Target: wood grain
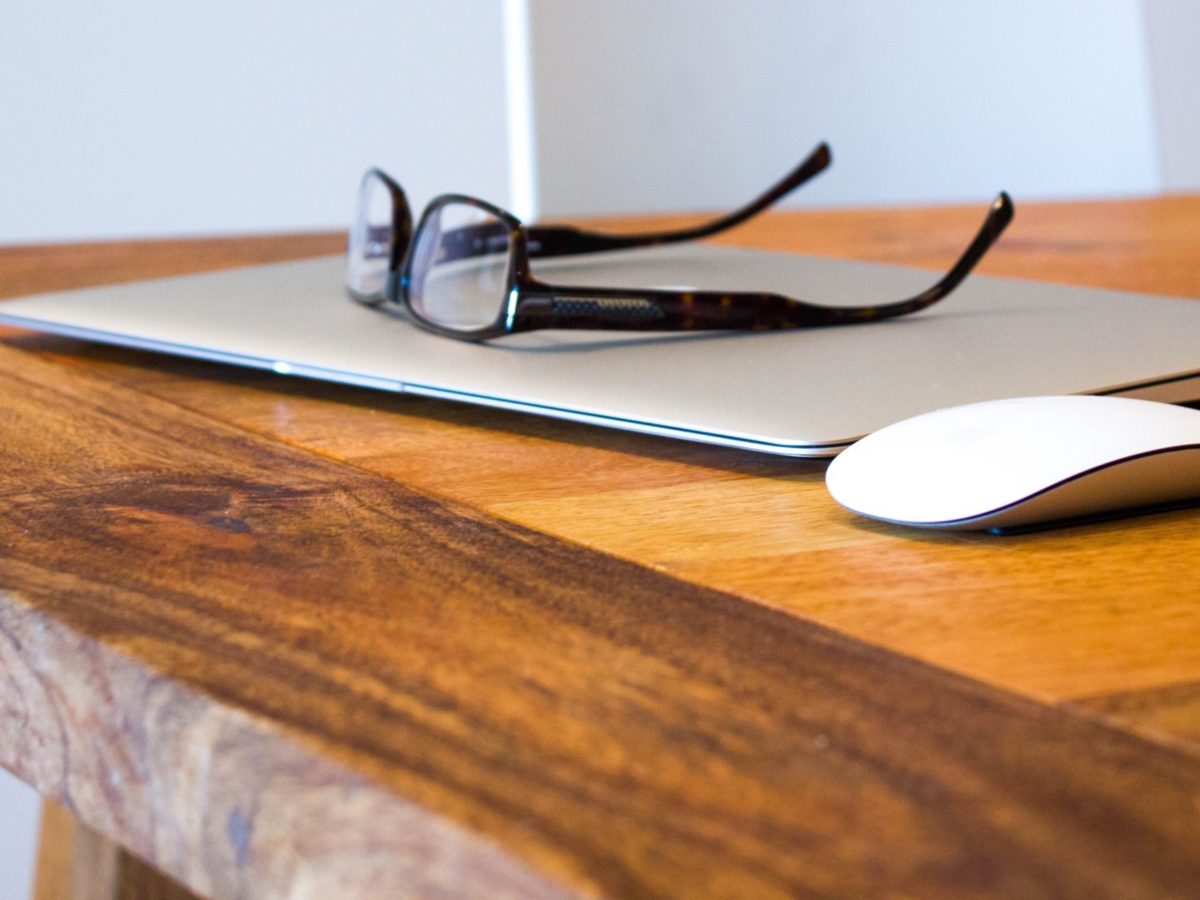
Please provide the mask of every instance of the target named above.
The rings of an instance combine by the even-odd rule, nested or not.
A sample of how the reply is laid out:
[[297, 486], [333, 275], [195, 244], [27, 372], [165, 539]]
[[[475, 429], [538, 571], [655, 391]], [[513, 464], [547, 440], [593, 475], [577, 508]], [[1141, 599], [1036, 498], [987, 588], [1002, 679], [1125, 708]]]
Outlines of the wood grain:
[[[268, 436], [302, 446], [521, 524], [806, 617], [851, 635], [1032, 697], [1059, 701], [1200, 679], [1200, 606], [1194, 603], [1195, 513], [1186, 512], [1018, 538], [924, 535], [859, 520], [835, 505], [823, 488], [824, 464], [784, 460], [416, 399], [303, 383], [205, 365], [164, 363], [161, 358], [36, 337], [22, 340], [27, 349], [103, 369], [119, 381]], [[983, 264], [987, 271], [1200, 297], [1200, 272], [1192, 251], [1200, 210], [1197, 196], [1066, 204], [1021, 204], [1016, 221]], [[948, 265], [981, 211], [970, 206], [940, 209], [790, 212], [769, 216], [726, 237], [729, 242], [937, 266]], [[669, 224], [653, 219], [636, 221], [638, 228]]]
[[[1195, 516], [1188, 512], [1012, 539], [918, 537], [851, 519], [824, 497], [821, 466], [268, 376], [7, 331], [0, 353], [0, 498], [0, 762], [198, 892], [220, 896], [321, 894], [822, 896], [1187, 896], [1200, 884], [1200, 756], [1196, 742]], [[1046, 206], [989, 265], [995, 270], [1068, 279], [1103, 258], [1120, 286], [1200, 295], [1200, 273], [1181, 256], [1180, 226], [1200, 221], [1200, 200]], [[769, 219], [747, 241], [809, 249], [833, 240], [845, 254], [937, 263], [976, 213], [959, 210], [785, 214]], [[97, 278], [128, 278], [140, 272], [135, 246]], [[1078, 236], [1055, 250], [1055, 229]]]
[[[1196, 600], [1196, 512], [1186, 511], [1018, 537], [920, 534], [856, 518], [834, 504], [823, 487], [824, 463], [735, 458], [731, 452], [702, 448], [672, 450], [662, 441], [655, 456], [644, 439], [639, 455], [631, 455], [617, 438], [544, 433], [545, 437], [506, 433], [480, 443], [452, 412], [448, 423], [431, 417], [429, 407], [398, 402], [367, 412], [352, 401], [314, 400], [304, 389], [288, 398], [286, 416], [261, 387], [232, 416], [245, 426], [310, 446], [360, 466], [484, 508], [507, 519], [824, 623], [835, 629], [1033, 697], [1062, 700], [1114, 690], [1146, 688], [1200, 678], [1200, 610]], [[408, 437], [385, 453], [377, 449], [387, 433]], [[569, 449], [571, 465], [554, 464]], [[456, 453], [438, 452], [450, 441]]]
[[[802, 621], [453, 507], [371, 475], [259, 440], [157, 401], [122, 402], [122, 390], [8, 351], [0, 355], [5, 451], [16, 467], [0, 483], [6, 502], [1, 545], [0, 667], [6, 674], [4, 761], [22, 776], [203, 894], [272, 896], [318, 876], [370, 893], [339, 860], [350, 837], [395, 860], [391, 883], [468, 893], [485, 871], [488, 891], [546, 893], [550, 888], [466, 848], [480, 832], [575, 890], [644, 895], [676, 893], [752, 896], [893, 890], [933, 895], [1063, 893], [1128, 896], [1174, 890], [1198, 880], [1200, 761], [1084, 719], [1057, 713], [836, 636]], [[421, 809], [453, 834], [467, 871], [415, 867], [411, 835], [376, 832], [381, 810], [353, 803], [365, 778], [388, 789], [425, 835]], [[58, 433], [52, 476], [35, 474], [49, 427]], [[356, 812], [347, 821], [328, 806], [339, 797]], [[121, 454], [97, 452], [97, 434]]]
[[271, 235], [198, 239], [185, 238], [50, 245], [35, 244], [0, 246], [0, 296], [7, 297], [72, 288], [83, 285], [95, 285], [284, 261], [340, 252], [345, 247], [345, 236], [337, 234], [275, 234]]
[[1090, 697], [1079, 698], [1076, 702], [1079, 707], [1096, 711], [1127, 727], [1131, 725], [1138, 731], [1160, 741], [1173, 738], [1191, 751], [1200, 743], [1200, 682], [1178, 681], [1161, 687], [1139, 690], [1119, 690]]

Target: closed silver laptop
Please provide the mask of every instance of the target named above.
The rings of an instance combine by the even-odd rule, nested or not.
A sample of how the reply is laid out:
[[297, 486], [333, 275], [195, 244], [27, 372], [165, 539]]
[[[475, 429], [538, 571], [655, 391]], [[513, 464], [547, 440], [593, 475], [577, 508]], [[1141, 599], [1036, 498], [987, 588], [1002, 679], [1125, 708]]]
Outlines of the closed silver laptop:
[[[1200, 399], [1200, 302], [975, 275], [940, 304], [912, 316], [867, 324], [773, 332], [626, 333], [597, 331], [540, 331], [474, 344], [428, 334], [397, 313], [368, 309], [345, 297], [340, 256], [48, 294], [0, 303], [0, 322], [75, 337], [379, 389], [498, 407], [642, 432], [799, 457], [831, 456], [858, 438], [885, 425], [931, 409], [982, 400], [1035, 394], [1118, 393], [1176, 402]], [[708, 245], [691, 245], [616, 252], [540, 263], [534, 274], [562, 284], [774, 291], [818, 303], [856, 305], [914, 295], [937, 276], [921, 270]]]

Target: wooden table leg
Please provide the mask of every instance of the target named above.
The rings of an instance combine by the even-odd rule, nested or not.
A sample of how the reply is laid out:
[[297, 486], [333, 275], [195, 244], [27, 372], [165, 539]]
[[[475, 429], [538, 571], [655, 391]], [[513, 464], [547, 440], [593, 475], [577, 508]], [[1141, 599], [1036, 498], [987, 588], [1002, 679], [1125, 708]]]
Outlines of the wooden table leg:
[[54, 801], [46, 799], [43, 803], [33, 900], [196, 900], [196, 896], [154, 868], [128, 853], [120, 846], [76, 819], [69, 811]]

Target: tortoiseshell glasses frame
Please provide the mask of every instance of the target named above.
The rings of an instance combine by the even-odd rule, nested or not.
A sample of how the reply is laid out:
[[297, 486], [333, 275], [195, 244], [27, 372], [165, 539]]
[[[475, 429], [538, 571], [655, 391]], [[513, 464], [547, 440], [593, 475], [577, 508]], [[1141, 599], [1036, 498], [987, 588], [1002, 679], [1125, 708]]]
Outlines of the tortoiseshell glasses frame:
[[[398, 183], [376, 168], [364, 175], [359, 214], [350, 236], [347, 288], [352, 297], [373, 307], [390, 300], [403, 305], [419, 325], [441, 335], [468, 340], [484, 340], [538, 328], [682, 331], [722, 329], [759, 330], [861, 323], [910, 314], [938, 302], [962, 282], [1011, 221], [1014, 211], [1010, 198], [1002, 191], [993, 203], [978, 233], [950, 270], [927, 290], [905, 300], [864, 306], [823, 306], [775, 293], [690, 291], [549, 284], [532, 276], [529, 259], [564, 256], [688, 241], [710, 236], [740, 224], [765, 209], [828, 166], [832, 155], [823, 143], [793, 171], [759, 198], [727, 215], [691, 228], [637, 234], [611, 234], [561, 226], [527, 226], [511, 213], [475, 197], [446, 193], [430, 202], [414, 231], [407, 201]], [[372, 219], [368, 206], [373, 196], [384, 203]]]

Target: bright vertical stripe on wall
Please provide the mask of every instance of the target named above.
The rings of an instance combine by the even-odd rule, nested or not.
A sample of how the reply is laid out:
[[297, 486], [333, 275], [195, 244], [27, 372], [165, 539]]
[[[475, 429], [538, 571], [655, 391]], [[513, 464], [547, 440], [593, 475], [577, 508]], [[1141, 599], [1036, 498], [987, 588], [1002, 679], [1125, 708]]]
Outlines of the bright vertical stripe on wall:
[[531, 219], [537, 215], [537, 200], [534, 173], [535, 162], [534, 119], [532, 100], [529, 9], [528, 0], [504, 0], [503, 18], [510, 190], [510, 201], [517, 216], [526, 220]]

